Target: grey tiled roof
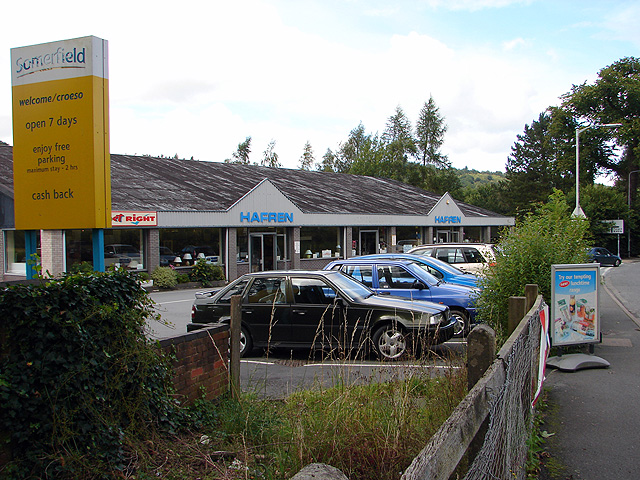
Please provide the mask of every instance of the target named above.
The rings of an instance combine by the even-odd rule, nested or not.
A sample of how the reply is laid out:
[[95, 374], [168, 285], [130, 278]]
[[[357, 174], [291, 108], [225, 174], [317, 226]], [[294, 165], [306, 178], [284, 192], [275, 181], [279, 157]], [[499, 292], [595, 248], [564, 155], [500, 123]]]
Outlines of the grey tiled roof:
[[[312, 213], [403, 215], [427, 214], [436, 204], [441, 196], [394, 180], [344, 174], [201, 161], [111, 154], [112, 210], [199, 211], [225, 211], [266, 178], [303, 212]], [[12, 147], [0, 144], [0, 191], [8, 195], [13, 195], [12, 166]], [[457, 202], [465, 216], [476, 217], [480, 216], [497, 217], [503, 216], [474, 206]]]

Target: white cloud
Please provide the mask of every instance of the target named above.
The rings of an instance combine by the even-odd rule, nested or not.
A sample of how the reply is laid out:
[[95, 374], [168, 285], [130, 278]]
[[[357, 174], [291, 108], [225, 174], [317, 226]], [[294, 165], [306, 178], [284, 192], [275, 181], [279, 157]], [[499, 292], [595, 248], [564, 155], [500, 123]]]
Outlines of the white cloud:
[[452, 10], [476, 11], [486, 9], [497, 9], [519, 4], [530, 4], [535, 0], [426, 0], [426, 4], [434, 8], [442, 8]]
[[638, 27], [638, 18], [640, 18], [640, 6], [636, 3], [630, 3], [622, 9], [618, 10], [612, 10], [610, 14], [604, 19], [603, 26], [610, 34], [614, 39], [631, 42], [637, 47], [640, 47], [640, 30]]
[[528, 42], [522, 38], [516, 38], [511, 40], [503, 42], [502, 47], [503, 45], [503, 49], [507, 51], [511, 51], [523, 46], [526, 46]]
[[[11, 47], [61, 39], [93, 34], [109, 40], [110, 60], [111, 148], [114, 153], [193, 156], [201, 160], [224, 161], [248, 135], [252, 137], [252, 161], [258, 162], [269, 142], [274, 139], [282, 164], [295, 168], [306, 141], [310, 142], [319, 161], [327, 148], [335, 149], [361, 121], [368, 133], [382, 133], [387, 119], [399, 104], [414, 123], [423, 104], [432, 94], [449, 127], [443, 149], [455, 166], [502, 170], [516, 135], [574, 84], [583, 81], [583, 73], [567, 66], [567, 55], [562, 43], [539, 50], [535, 38], [513, 36], [480, 45], [466, 43], [464, 38], [446, 41], [427, 28], [408, 31], [396, 29], [350, 32], [348, 44], [341, 43], [342, 36], [307, 32], [293, 22], [286, 25], [271, 0], [250, 0], [243, 2], [189, 2], [179, 9], [174, 2], [113, 2], [97, 16], [86, 11], [82, 2], [66, 2], [69, 14], [54, 24], [47, 20], [60, 9], [49, 2], [13, 3], [6, 7], [7, 18], [16, 19], [29, 8], [41, 13], [31, 18], [30, 29], [0, 30], [0, 43]], [[456, 10], [493, 9], [530, 2], [507, 1], [433, 1], [423, 4]], [[11, 142], [9, 75], [0, 76], [0, 139]], [[636, 38], [630, 21], [612, 14], [607, 23], [618, 35]], [[376, 15], [375, 24], [402, 7], [395, 6], [378, 10], [362, 10], [361, 15]], [[8, 49], [0, 50], [0, 63], [9, 64]], [[589, 67], [586, 74], [595, 74], [597, 70]]]

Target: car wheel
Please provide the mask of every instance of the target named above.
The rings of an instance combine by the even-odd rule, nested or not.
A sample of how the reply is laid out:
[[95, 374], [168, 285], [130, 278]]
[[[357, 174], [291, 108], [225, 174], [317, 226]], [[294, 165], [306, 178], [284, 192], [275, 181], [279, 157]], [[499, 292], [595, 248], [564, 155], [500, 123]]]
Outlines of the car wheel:
[[620, 259], [616, 259], [614, 263], [614, 267], [618, 267], [621, 263], [621, 260]]
[[451, 318], [455, 320], [454, 333], [454, 338], [462, 338], [466, 336], [469, 332], [469, 323], [468, 316], [465, 312], [457, 310], [451, 310]]
[[399, 326], [391, 324], [380, 326], [374, 333], [372, 339], [376, 352], [381, 358], [393, 360], [401, 358], [407, 352], [407, 342], [405, 334]]
[[253, 344], [251, 336], [248, 330], [245, 326], [242, 326], [240, 336], [240, 357], [246, 357], [253, 349]]

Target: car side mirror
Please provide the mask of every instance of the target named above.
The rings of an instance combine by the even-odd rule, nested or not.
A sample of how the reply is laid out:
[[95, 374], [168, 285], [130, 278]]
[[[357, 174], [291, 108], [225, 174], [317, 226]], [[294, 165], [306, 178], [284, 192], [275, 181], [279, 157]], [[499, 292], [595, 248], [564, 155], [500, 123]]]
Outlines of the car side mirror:
[[419, 280], [415, 280], [412, 286], [413, 290], [414, 289], [422, 290], [427, 288], [427, 285], [423, 282]]
[[348, 305], [346, 300], [345, 299], [340, 297], [336, 297], [335, 302], [338, 305], [342, 307], [346, 307]]

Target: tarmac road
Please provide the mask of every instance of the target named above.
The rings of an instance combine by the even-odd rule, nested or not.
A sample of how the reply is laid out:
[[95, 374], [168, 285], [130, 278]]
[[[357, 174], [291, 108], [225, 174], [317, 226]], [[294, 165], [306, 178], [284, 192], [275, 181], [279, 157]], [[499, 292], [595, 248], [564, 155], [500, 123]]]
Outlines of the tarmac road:
[[548, 458], [540, 478], [568, 480], [613, 480], [640, 479], [640, 350], [640, 262], [625, 261], [621, 267], [602, 269], [604, 285], [600, 295], [602, 343], [595, 346], [595, 354], [611, 363], [609, 368], [588, 369], [571, 372], [547, 369], [545, 385], [549, 406], [544, 429], [554, 435], [548, 439]]

